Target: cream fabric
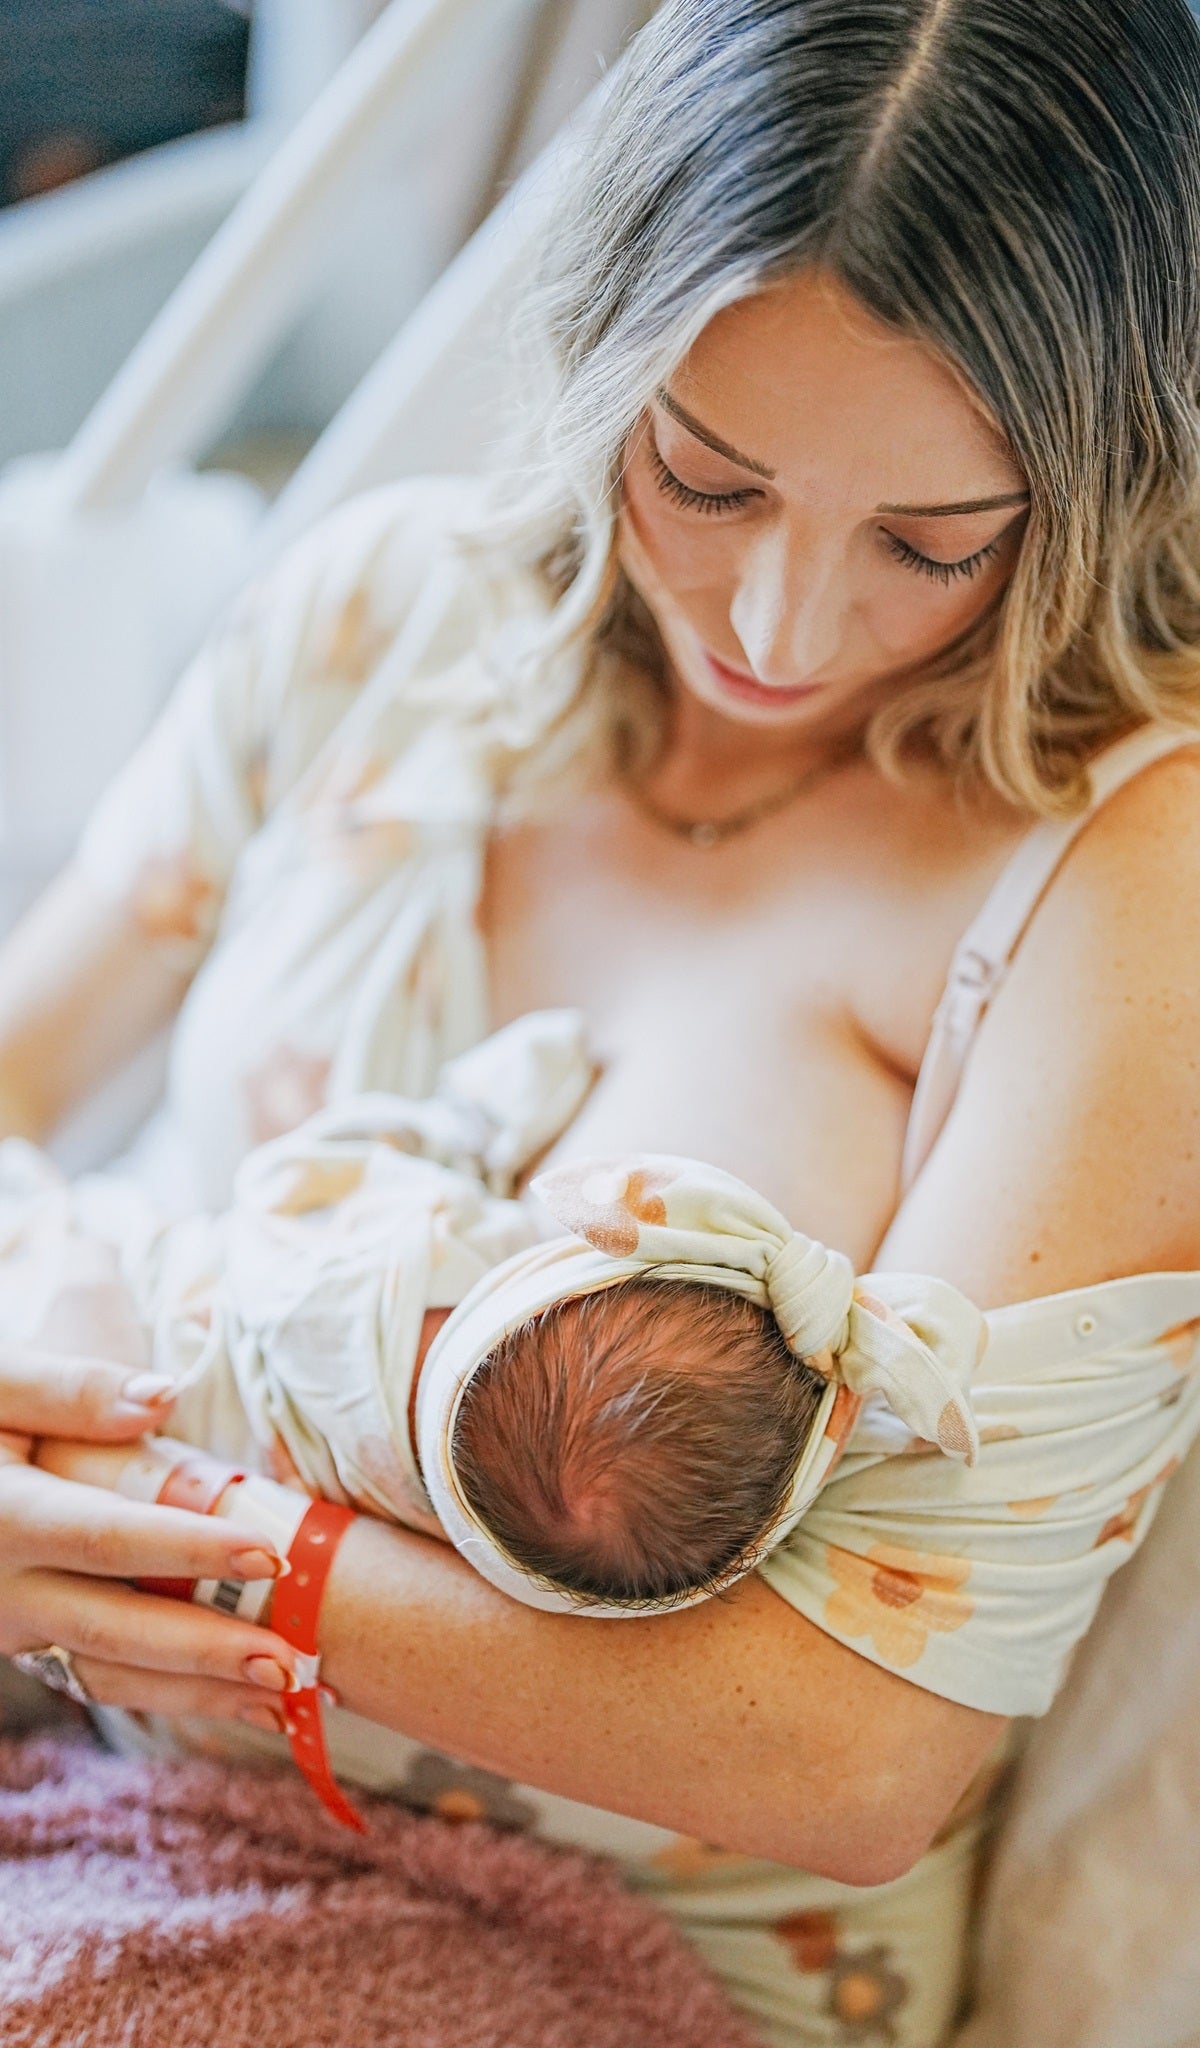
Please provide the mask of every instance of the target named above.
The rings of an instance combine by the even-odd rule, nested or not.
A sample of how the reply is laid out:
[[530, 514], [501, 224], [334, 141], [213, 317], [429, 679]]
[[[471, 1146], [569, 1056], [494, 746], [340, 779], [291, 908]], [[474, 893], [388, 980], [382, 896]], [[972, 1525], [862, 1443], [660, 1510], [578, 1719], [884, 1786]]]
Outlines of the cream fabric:
[[114, 1317], [131, 1310], [143, 1363], [177, 1383], [171, 1434], [255, 1470], [286, 1469], [312, 1492], [415, 1527], [437, 1531], [410, 1441], [409, 1408], [425, 1309], [455, 1306], [496, 1266], [537, 1241], [546, 1224], [534, 1207], [513, 1198], [517, 1178], [570, 1121], [592, 1084], [580, 1013], [564, 1010], [529, 1014], [446, 1065], [427, 1099], [368, 1094], [320, 1112], [297, 1131], [258, 1148], [239, 1168], [228, 1212], [165, 1223], [133, 1182], [107, 1174], [66, 1183], [47, 1158], [20, 1140], [0, 1144], [0, 1339], [56, 1341], [83, 1352], [111, 1349]]
[[[538, 612], [544, 597], [521, 575], [490, 580], [451, 543], [450, 527], [474, 497], [457, 484], [414, 482], [369, 496], [326, 521], [234, 609], [90, 824], [79, 858], [87, 875], [196, 975], [175, 1032], [165, 1112], [131, 1161], [145, 1188], [185, 1210], [227, 1206], [245, 1153], [323, 1106], [369, 1090], [425, 1095], [443, 1063], [487, 1035], [486, 966], [474, 918], [492, 802], [491, 759], [479, 719], [498, 689], [487, 651], [497, 630]], [[982, 1447], [975, 1467], [923, 1454], [902, 1425], [869, 1407], [829, 1486], [763, 1570], [769, 1583], [815, 1625], [922, 1686], [1001, 1711], [1041, 1711], [1095, 1608], [1098, 1576], [1131, 1554], [1152, 1518], [1164, 1469], [1192, 1424], [1194, 1344], [1200, 1277], [1154, 1276], [1009, 1317], [1012, 1344], [991, 1344], [974, 1394]], [[518, 1824], [608, 1851], [677, 1914], [778, 2048], [892, 2039], [897, 2048], [930, 2048], [946, 2034], [956, 2003], [980, 1809], [995, 1797], [998, 1765], [983, 1774], [940, 1848], [897, 1886], [866, 1894], [673, 1839], [663, 1831], [473, 1774], [402, 1739], [335, 1713], [332, 1745], [339, 1770], [435, 1803], [441, 1784]], [[1110, 1403], [1141, 1376], [1145, 1394], [1128, 1447]], [[1023, 1443], [1015, 1408], [1033, 1398], [1036, 1431]], [[1103, 1496], [1124, 1490], [1119, 1513], [1097, 1520]], [[547, 707], [563, 700], [568, 675], [547, 685]], [[227, 1739], [264, 1749], [248, 1728]], [[963, 1548], [964, 1501], [973, 1535]]]
[[[799, 1456], [787, 1501], [760, 1541], [763, 1553], [785, 1540], [828, 1479], [866, 1399], [875, 1394], [912, 1428], [948, 1454], [974, 1461], [979, 1445], [966, 1385], [987, 1337], [983, 1317], [959, 1292], [942, 1281], [884, 1274], [857, 1285], [850, 1260], [794, 1230], [771, 1204], [732, 1176], [696, 1160], [646, 1155], [559, 1167], [535, 1178], [531, 1192], [572, 1237], [518, 1254], [477, 1284], [436, 1338], [424, 1365], [416, 1401], [421, 1466], [435, 1510], [455, 1546], [490, 1581], [517, 1599], [544, 1609], [612, 1618], [689, 1605], [712, 1596], [712, 1588], [659, 1601], [604, 1602], [568, 1593], [514, 1563], [476, 1513], [458, 1481], [452, 1446], [459, 1406], [473, 1375], [504, 1337], [557, 1301], [584, 1296], [649, 1273], [729, 1289], [772, 1311], [791, 1349], [827, 1378], [827, 1388]], [[891, 1292], [905, 1301], [907, 1320], [879, 1298]], [[743, 1564], [721, 1581], [722, 1591], [749, 1568]]]

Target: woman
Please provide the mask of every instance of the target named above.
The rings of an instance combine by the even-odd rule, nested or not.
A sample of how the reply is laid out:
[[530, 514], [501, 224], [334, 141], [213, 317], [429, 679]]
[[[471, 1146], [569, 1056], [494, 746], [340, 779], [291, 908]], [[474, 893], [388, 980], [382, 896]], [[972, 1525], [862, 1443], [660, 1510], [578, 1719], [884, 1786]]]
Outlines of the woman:
[[[534, 1005], [582, 1006], [605, 1070], [561, 1154], [653, 1147], [713, 1158], [857, 1262], [941, 1273], [986, 1306], [1200, 1261], [1199, 891], [1200, 545], [1200, 38], [1179, 0], [673, 0], [644, 34], [579, 163], [541, 303], [557, 366], [519, 492], [488, 518], [458, 486], [407, 486], [346, 508], [238, 608], [94, 820], [78, 860], [5, 951], [0, 1071], [8, 1128], [36, 1135], [177, 1009], [166, 1116], [135, 1158], [146, 1180], [183, 1202], [218, 1203], [245, 1148], [328, 1098], [366, 1085], [421, 1090], [441, 1057]], [[505, 1818], [614, 1851], [679, 1913], [772, 2042], [938, 2041], [954, 2012], [984, 1795], [1006, 1723], [982, 1680], [941, 1692], [777, 1571], [702, 1609], [613, 1628], [507, 1603], [440, 1548], [360, 1520], [340, 1548], [323, 1616], [327, 1676], [372, 1731], [358, 1775], [455, 1786]], [[61, 1643], [97, 1701], [162, 1714], [262, 1718], [279, 1641], [106, 1584], [128, 1572], [214, 1570], [222, 1538], [25, 1470], [16, 1434], [4, 1483], [0, 1650]], [[84, 1433], [89, 1410], [72, 1373], [10, 1365], [0, 1416], [11, 1428]], [[876, 1573], [880, 1605], [932, 1613], [919, 1571]], [[1015, 1625], [1033, 1641], [1042, 1622], [1034, 1575]]]

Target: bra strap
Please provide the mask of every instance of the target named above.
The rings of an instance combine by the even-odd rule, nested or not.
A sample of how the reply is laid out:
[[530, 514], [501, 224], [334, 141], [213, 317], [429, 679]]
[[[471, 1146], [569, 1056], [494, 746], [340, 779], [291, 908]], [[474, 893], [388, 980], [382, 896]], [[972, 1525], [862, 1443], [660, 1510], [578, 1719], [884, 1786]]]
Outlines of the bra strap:
[[1018, 944], [1036, 908], [1069, 848], [1108, 798], [1150, 764], [1180, 748], [1200, 743], [1200, 732], [1145, 724], [1107, 748], [1091, 765], [1091, 795], [1087, 808], [1071, 818], [1042, 821], [1020, 842], [956, 948], [946, 985], [935, 1014], [912, 1101], [901, 1166], [901, 1192], [906, 1192], [928, 1157], [956, 1099], [969, 1049], [988, 1006], [1006, 974]]

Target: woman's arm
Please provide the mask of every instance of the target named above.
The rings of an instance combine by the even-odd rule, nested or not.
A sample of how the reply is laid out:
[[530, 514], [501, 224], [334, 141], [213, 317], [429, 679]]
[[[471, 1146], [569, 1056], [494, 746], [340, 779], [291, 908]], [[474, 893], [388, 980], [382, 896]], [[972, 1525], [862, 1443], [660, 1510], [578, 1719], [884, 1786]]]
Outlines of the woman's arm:
[[775, 1859], [853, 1884], [877, 1884], [899, 1875], [919, 1857], [998, 1737], [1003, 1720], [951, 1703], [869, 1663], [815, 1627], [753, 1577], [726, 1596], [675, 1615], [617, 1622], [544, 1614], [505, 1598], [443, 1546], [360, 1519], [338, 1550], [322, 1610], [323, 1673], [352, 1710], [497, 1772], [748, 1854]]
[[1128, 1274], [1200, 1266], [1200, 748], [1150, 766], [1107, 802], [1081, 835], [1032, 919], [1007, 978], [985, 1018], [946, 1127], [873, 1261], [879, 1268], [939, 1274], [983, 1306], [994, 1307]]
[[103, 900], [73, 865], [60, 875], [0, 947], [0, 1132], [44, 1140], [67, 1112], [136, 1053], [177, 1010], [188, 978], [139, 928], [128, 907]]

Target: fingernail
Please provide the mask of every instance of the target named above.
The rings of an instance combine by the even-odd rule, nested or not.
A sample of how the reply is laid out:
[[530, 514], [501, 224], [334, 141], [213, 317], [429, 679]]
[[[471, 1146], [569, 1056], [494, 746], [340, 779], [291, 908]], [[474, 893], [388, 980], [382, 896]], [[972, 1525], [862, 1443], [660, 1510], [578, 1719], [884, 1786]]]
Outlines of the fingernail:
[[282, 1712], [265, 1704], [254, 1703], [239, 1709], [239, 1718], [245, 1723], [274, 1733], [283, 1734], [286, 1730]]
[[258, 1547], [234, 1550], [229, 1559], [234, 1576], [247, 1580], [276, 1579], [285, 1574], [285, 1561], [274, 1552]]
[[141, 1373], [130, 1377], [122, 1384], [122, 1399], [131, 1406], [140, 1407], [164, 1406], [174, 1399], [176, 1392], [175, 1382], [165, 1376]]
[[292, 1683], [292, 1675], [276, 1658], [263, 1654], [255, 1654], [244, 1660], [243, 1671], [251, 1683], [276, 1693], [282, 1693], [288, 1690]]
[[333, 1687], [323, 1681], [318, 1684], [317, 1689], [320, 1697], [326, 1704], [336, 1707], [341, 1706], [341, 1697]]

